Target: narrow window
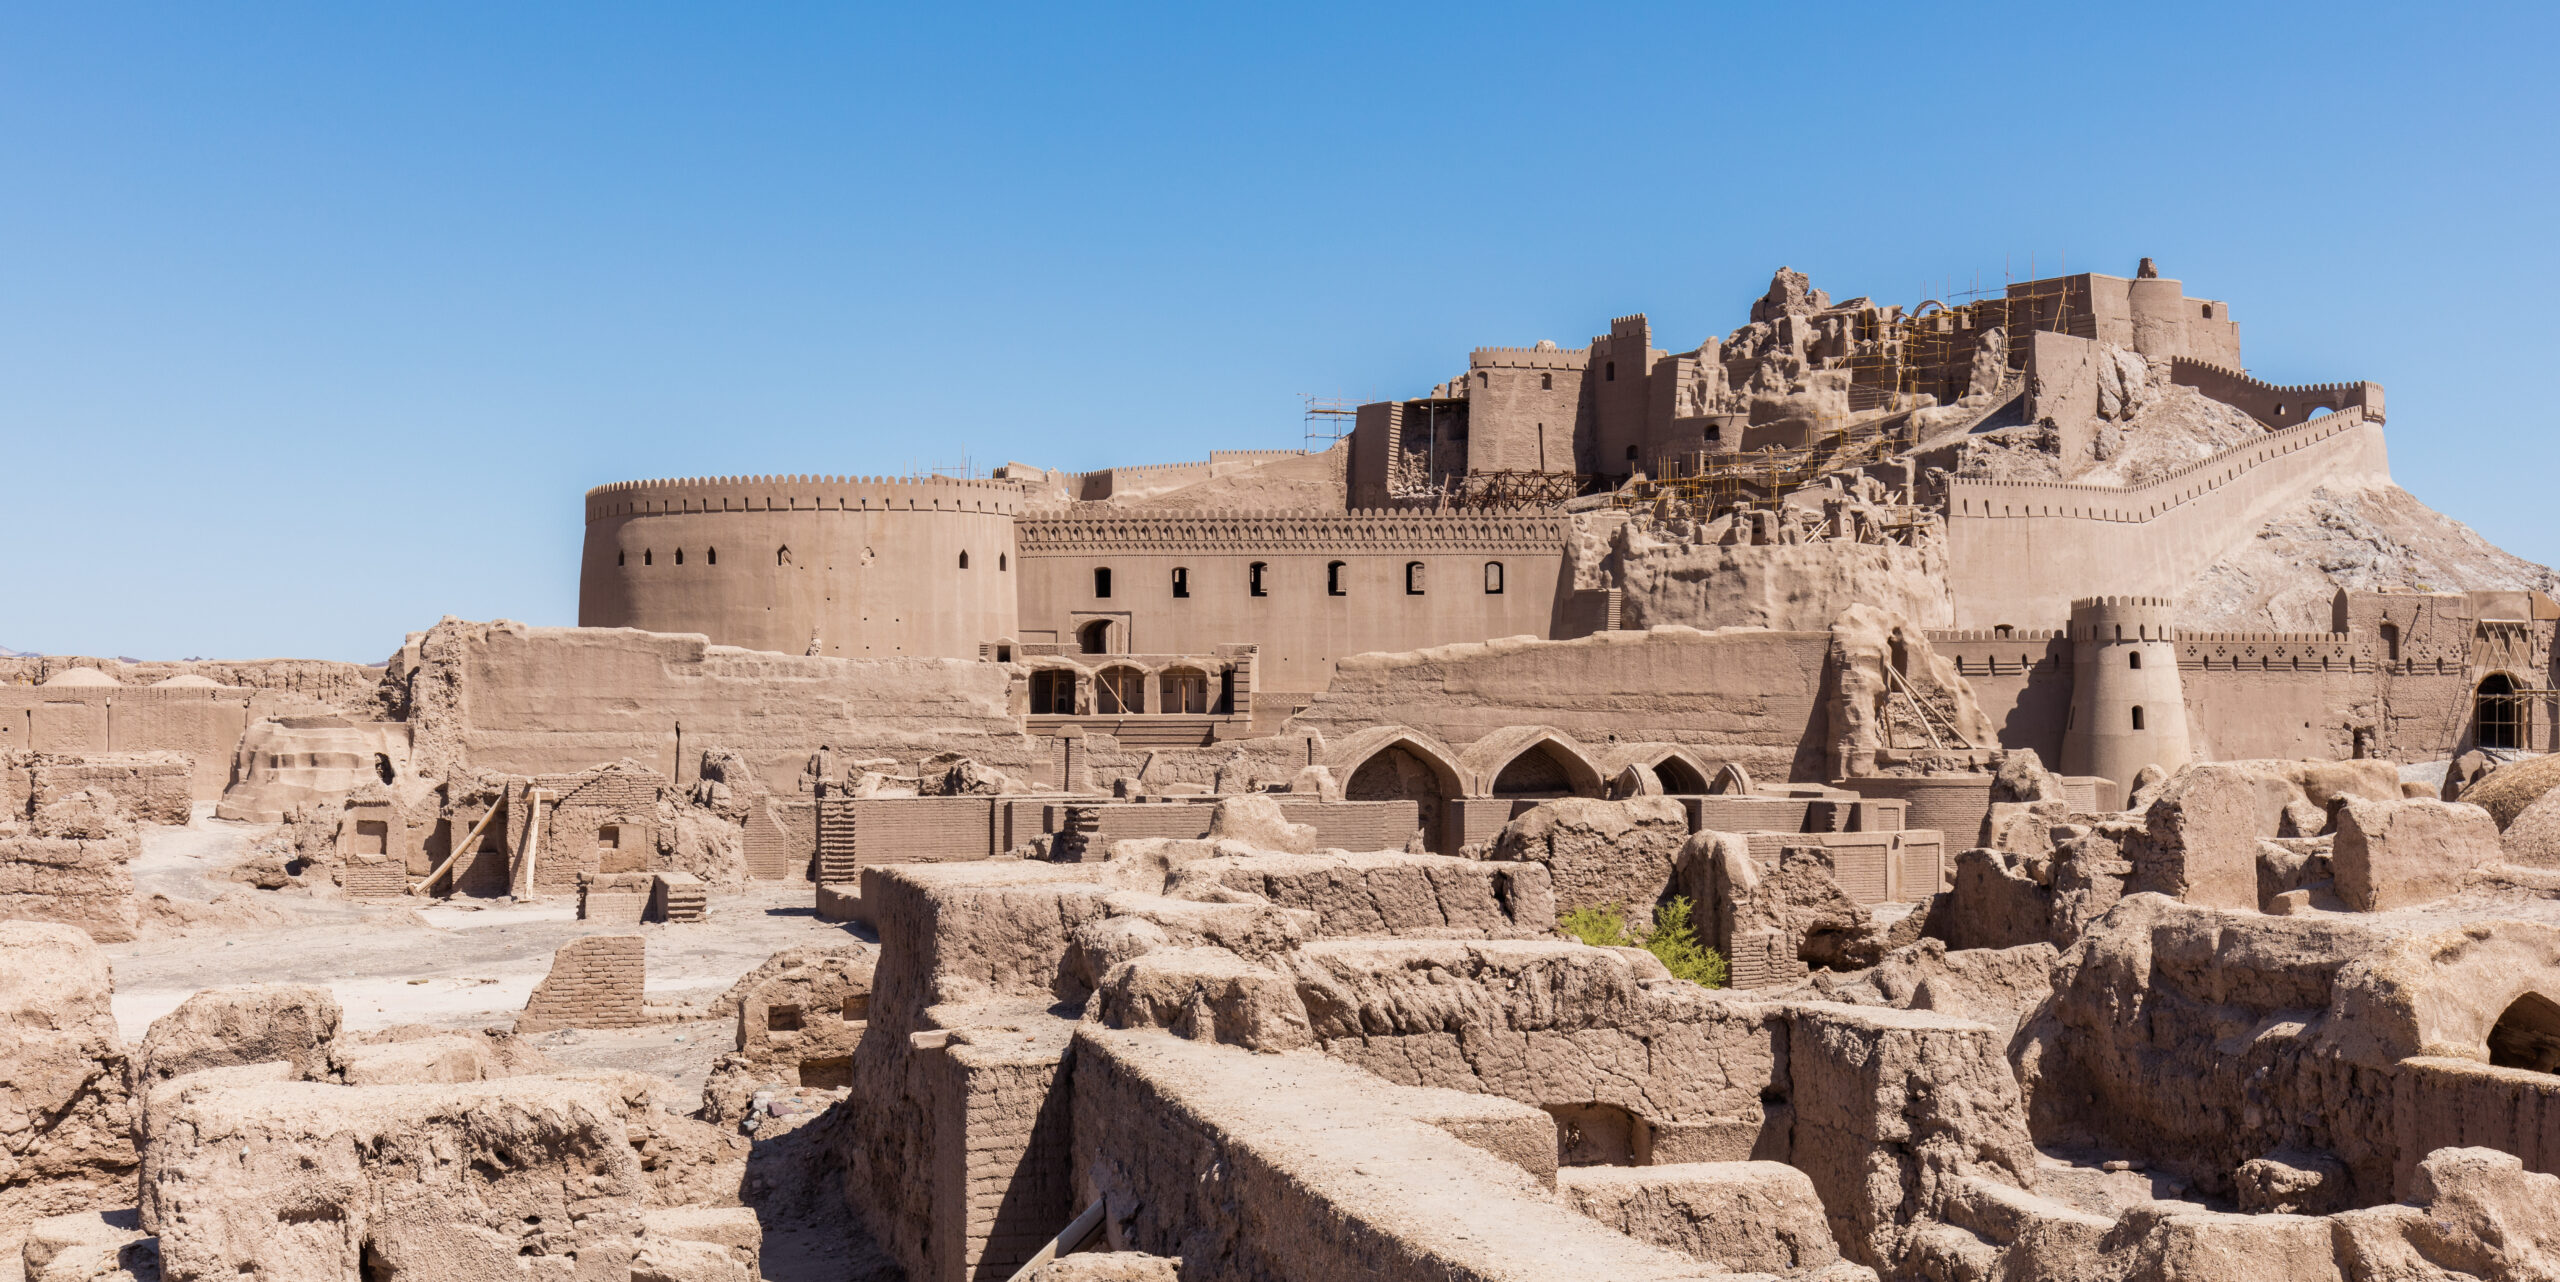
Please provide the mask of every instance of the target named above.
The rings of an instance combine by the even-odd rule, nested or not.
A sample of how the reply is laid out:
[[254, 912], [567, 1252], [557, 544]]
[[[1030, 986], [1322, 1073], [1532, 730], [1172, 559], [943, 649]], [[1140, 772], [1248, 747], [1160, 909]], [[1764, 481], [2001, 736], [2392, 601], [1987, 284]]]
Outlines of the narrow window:
[[1331, 596], [1347, 595], [1341, 577], [1346, 564], [1340, 561], [1328, 562], [1327, 573], [1327, 594]]
[[2132, 729], [2139, 731], [2145, 729], [2144, 714], [2142, 707], [2134, 705], [2131, 709], [2131, 719]]
[[1178, 599], [1189, 597], [1187, 567], [1174, 567], [1171, 572], [1171, 580], [1172, 596]]
[[1504, 592], [1504, 567], [1502, 562], [1495, 561], [1484, 564], [1484, 592], [1489, 595], [1498, 595]]
[[617, 552], [617, 566], [627, 566], [627, 550]]
[[2384, 623], [2379, 630], [2386, 646], [2388, 660], [2394, 662], [2401, 660], [2401, 635], [2398, 627], [2391, 623]]
[[1541, 390], [1552, 390], [1553, 385], [1552, 378], [1552, 373], [1541, 373]]
[[706, 548], [706, 564], [713, 565], [717, 565], [717, 557], [716, 548]]
[[674, 559], [674, 564], [679, 565], [684, 564], [684, 554], [681, 548], [675, 550]]
[[1490, 376], [1489, 372], [1480, 371], [1478, 374], [1478, 386], [1489, 386], [1490, 380]]
[[1614, 381], [1615, 377], [1615, 364], [1613, 360], [1605, 364], [1604, 369], [1604, 381]]
[[1005, 553], [999, 553], [999, 571], [1004, 572], [1008, 570], [1009, 566], [1009, 555]]
[[777, 547], [776, 556], [776, 566], [788, 566], [792, 564], [790, 549], [785, 545]]
[[1635, 461], [1638, 457], [1638, 447], [1634, 445], [1629, 445], [1626, 450], [1626, 458], [1631, 462]]
[[1262, 597], [1267, 595], [1265, 580], [1267, 563], [1255, 562], [1249, 565], [1249, 596]]
[[1710, 423], [1704, 428], [1704, 439], [1710, 441], [1720, 441], [1720, 424]]
[[2121, 624], [2118, 624], [2114, 626], [2114, 639], [2119, 641], [2123, 640]]
[[2129, 653], [2129, 667], [2134, 670], [2139, 670], [2142, 666], [2142, 656], [2140, 651]]
[[996, 660], [1001, 663], [1011, 663], [1013, 658], [1011, 646], [999, 644], [996, 648]]
[[1109, 598], [1111, 594], [1111, 570], [1106, 567], [1098, 567], [1093, 571], [1094, 595], [1098, 598]]
[[648, 566], [653, 565], [654, 558], [652, 549], [644, 549], [644, 566]]
[[1425, 593], [1424, 563], [1419, 561], [1406, 563], [1405, 572], [1405, 590], [1407, 595], [1421, 595]]
[[964, 570], [969, 568], [970, 563], [969, 554], [964, 550], [958, 554], [958, 568]]

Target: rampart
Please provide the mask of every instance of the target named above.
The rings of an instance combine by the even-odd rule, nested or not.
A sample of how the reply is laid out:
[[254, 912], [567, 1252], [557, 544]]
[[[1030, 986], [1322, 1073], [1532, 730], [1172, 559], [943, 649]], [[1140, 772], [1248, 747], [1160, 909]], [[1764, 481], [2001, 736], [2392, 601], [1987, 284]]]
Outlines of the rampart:
[[2265, 383], [2237, 370], [2182, 356], [2172, 360], [2172, 382], [2191, 387], [2215, 400], [2238, 407], [2272, 428], [2292, 427], [2310, 421], [2318, 411], [2342, 413], [2354, 408], [2376, 423], [2385, 420], [2384, 390], [2379, 383], [2363, 382], [2282, 386]]
[[2092, 593], [2175, 597], [2232, 547], [2252, 539], [2270, 515], [2324, 485], [2360, 486], [2388, 481], [2388, 462], [2380, 424], [2353, 407], [2225, 450], [2143, 486], [2122, 488], [2068, 483], [1954, 479], [1946, 483], [1951, 582], [1959, 628], [2053, 622], [2066, 616], [2071, 599]]
[[815, 653], [844, 658], [908, 656], [974, 658], [980, 641], [1013, 634], [1017, 593], [1013, 578], [1012, 515], [1025, 503], [1023, 488], [1010, 481], [940, 479], [904, 480], [793, 475], [626, 482], [589, 491], [578, 617], [582, 626], [702, 633], [720, 644], [791, 654]]

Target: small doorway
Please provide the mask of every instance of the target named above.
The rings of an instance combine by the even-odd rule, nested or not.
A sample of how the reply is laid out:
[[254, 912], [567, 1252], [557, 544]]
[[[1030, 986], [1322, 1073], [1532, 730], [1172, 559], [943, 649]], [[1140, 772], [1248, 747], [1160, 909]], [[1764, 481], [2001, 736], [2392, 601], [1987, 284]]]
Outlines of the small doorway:
[[2486, 749], [2518, 749], [2523, 747], [2527, 729], [2525, 711], [2513, 681], [2505, 673], [2493, 673], [2481, 682], [2475, 693], [2475, 721], [2477, 729], [2477, 746]]

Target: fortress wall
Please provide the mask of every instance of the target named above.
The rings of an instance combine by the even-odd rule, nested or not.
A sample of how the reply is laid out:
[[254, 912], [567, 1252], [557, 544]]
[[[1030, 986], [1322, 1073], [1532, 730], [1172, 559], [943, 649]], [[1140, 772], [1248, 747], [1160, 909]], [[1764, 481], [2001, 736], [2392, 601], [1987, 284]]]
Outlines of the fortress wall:
[[2342, 412], [2351, 408], [2361, 410], [2367, 419], [2378, 422], [2385, 420], [2384, 392], [2380, 384], [2365, 382], [2302, 385], [2272, 385], [2221, 364], [2180, 356], [2172, 361], [2172, 382], [2193, 388], [2211, 398], [2236, 407], [2271, 427], [2283, 429], [2309, 421], [2315, 410]]
[[1948, 483], [1949, 576], [1960, 628], [2050, 624], [2066, 619], [2072, 598], [2093, 595], [2176, 596], [2229, 549], [2254, 537], [2270, 515], [2326, 484], [2364, 485], [2389, 481], [2387, 456], [2380, 424], [2352, 409], [2247, 442], [2142, 487], [2121, 488], [2060, 483], [1953, 480]]
[[1933, 649], [1954, 663], [1997, 733], [1999, 747], [2033, 749], [2050, 769], [2059, 765], [2063, 729], [2072, 694], [2073, 666], [2069, 641], [2059, 630], [2018, 628], [2006, 637], [1991, 631], [1931, 630], [1927, 635]]
[[414, 721], [421, 772], [460, 767], [527, 775], [568, 773], [628, 758], [685, 784], [697, 777], [701, 752], [717, 747], [738, 750], [767, 787], [787, 792], [818, 745], [829, 745], [838, 761], [885, 755], [909, 761], [944, 750], [965, 752], [1011, 773], [1047, 758], [1006, 713], [1007, 669], [994, 663], [915, 658], [853, 660], [791, 656], [710, 646], [698, 635], [667, 635], [628, 629], [544, 628], [447, 620], [420, 638]]
[[237, 688], [62, 686], [0, 686], [0, 753], [15, 750], [58, 753], [173, 751], [191, 758], [190, 791], [196, 800], [216, 800], [229, 781], [234, 753], [249, 722], [268, 716], [324, 710], [316, 701], [295, 694]]
[[580, 626], [702, 633], [718, 644], [798, 655], [816, 638], [825, 656], [846, 658], [914, 656], [973, 658], [981, 642], [1013, 635], [1017, 592], [1013, 576], [1012, 514], [1022, 506], [1022, 491], [1011, 483], [952, 480], [903, 481], [794, 476], [621, 483], [591, 491], [580, 583]]
[[1822, 773], [1823, 683], [1830, 638], [1825, 632], [1719, 631], [1669, 627], [1642, 632], [1606, 632], [1563, 642], [1521, 637], [1417, 651], [1354, 656], [1338, 664], [1332, 685], [1290, 723], [1291, 730], [1317, 730], [1333, 740], [1375, 725], [1401, 724], [1422, 731], [1457, 749], [1506, 727], [1547, 724], [1596, 749], [1613, 741], [1677, 743], [1689, 747], [1711, 767], [1735, 761], [1759, 781], [1814, 780]]
[[[1233, 512], [1046, 514], [1020, 518], [1022, 640], [1074, 644], [1080, 628], [1098, 619], [1112, 622], [1114, 652], [1207, 654], [1223, 643], [1258, 643], [1257, 685], [1262, 692], [1313, 692], [1325, 689], [1340, 658], [1356, 653], [1405, 650], [1501, 635], [1549, 635], [1570, 589], [1562, 556], [1568, 521], [1552, 514]], [[1342, 596], [1327, 594], [1328, 565], [1343, 561]], [[1422, 593], [1407, 592], [1406, 567], [1422, 563]], [[1251, 566], [1264, 564], [1265, 596], [1250, 595]], [[1487, 592], [1487, 563], [1501, 564], [1501, 592]], [[1188, 597], [1174, 597], [1172, 571], [1187, 570]], [[1111, 570], [1111, 596], [1096, 595], [1097, 569]]]
[[2370, 645], [2340, 633], [2220, 632], [2179, 632], [2176, 643], [2191, 737], [2198, 760], [2342, 758], [2352, 755], [2354, 726], [2375, 724], [2379, 676]]

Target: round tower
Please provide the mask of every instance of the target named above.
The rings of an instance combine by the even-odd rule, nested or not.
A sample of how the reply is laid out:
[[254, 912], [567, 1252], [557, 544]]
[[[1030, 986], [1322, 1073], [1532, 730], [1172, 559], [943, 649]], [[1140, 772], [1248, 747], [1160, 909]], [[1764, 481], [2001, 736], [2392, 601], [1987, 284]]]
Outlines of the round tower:
[[1016, 631], [1018, 562], [1013, 516], [1026, 503], [1022, 487], [1004, 481], [789, 475], [633, 481], [598, 487], [586, 496], [587, 529], [580, 579], [579, 625], [707, 634], [713, 643], [759, 650], [847, 658], [934, 657], [975, 660], [981, 643], [1011, 638]]
[[2069, 618], [2074, 660], [2073, 695], [2065, 726], [2061, 767], [2063, 774], [2100, 776], [2114, 782], [2120, 803], [2137, 773], [2148, 764], [2173, 772], [2192, 758], [2170, 603], [2162, 598], [2127, 596], [2074, 600]]

